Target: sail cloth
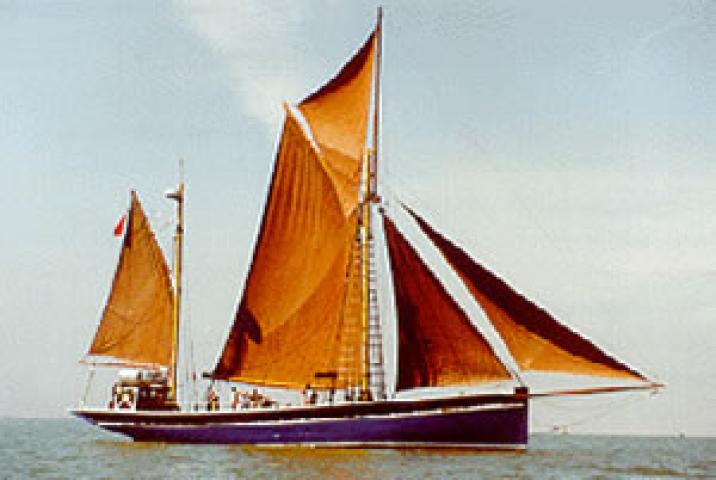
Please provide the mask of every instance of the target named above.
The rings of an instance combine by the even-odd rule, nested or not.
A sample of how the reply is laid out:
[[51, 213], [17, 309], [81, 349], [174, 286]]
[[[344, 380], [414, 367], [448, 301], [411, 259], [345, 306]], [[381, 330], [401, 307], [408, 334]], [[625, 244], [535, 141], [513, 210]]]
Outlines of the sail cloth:
[[355, 208], [360, 184], [362, 158], [364, 154], [374, 68], [376, 45], [376, 35], [374, 31], [354, 56], [339, 72], [333, 79], [301, 102], [298, 107], [310, 127], [314, 137], [322, 152], [325, 170], [331, 179], [346, 214]]
[[547, 312], [515, 291], [505, 282], [476, 262], [463, 250], [436, 231], [421, 217], [408, 207], [404, 206], [462, 280], [503, 339], [520, 368], [525, 371], [539, 371], [647, 380], [642, 375], [604, 352], [595, 345], [560, 323]]
[[172, 359], [173, 294], [169, 272], [166, 262], [135, 192], [132, 192], [128, 224], [123, 241], [119, 262], [114, 277], [110, 294], [104, 310], [100, 324], [87, 355], [116, 359], [120, 363], [170, 366]]
[[[350, 274], [351, 254], [357, 228], [360, 176], [366, 133], [375, 43], [372, 36], [334, 79], [298, 105], [310, 131], [306, 132], [291, 110], [287, 112], [271, 185], [251, 266], [231, 331], [213, 373], [214, 378], [299, 388], [314, 382], [317, 373], [338, 372], [342, 344], [353, 343], [355, 352], [360, 352], [360, 332], [354, 329], [354, 339], [342, 327], [349, 316], [360, 315], [360, 306], [348, 301], [348, 292], [354, 291], [360, 279]], [[318, 148], [314, 147], [308, 134], [312, 134]]]
[[396, 301], [398, 332], [398, 357], [396, 390], [425, 387], [468, 385], [510, 379], [511, 375], [497, 357], [490, 346], [473, 325], [465, 313], [449, 295], [434, 275], [422, 261], [415, 250], [403, 237], [389, 218], [383, 214], [384, 226], [387, 240]]

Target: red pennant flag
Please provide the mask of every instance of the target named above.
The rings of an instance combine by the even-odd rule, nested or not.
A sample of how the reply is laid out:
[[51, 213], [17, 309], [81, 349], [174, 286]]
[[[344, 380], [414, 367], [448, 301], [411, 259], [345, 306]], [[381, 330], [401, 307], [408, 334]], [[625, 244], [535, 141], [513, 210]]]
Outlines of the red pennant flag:
[[126, 213], [122, 215], [114, 229], [114, 236], [121, 236], [123, 232], [126, 218]]

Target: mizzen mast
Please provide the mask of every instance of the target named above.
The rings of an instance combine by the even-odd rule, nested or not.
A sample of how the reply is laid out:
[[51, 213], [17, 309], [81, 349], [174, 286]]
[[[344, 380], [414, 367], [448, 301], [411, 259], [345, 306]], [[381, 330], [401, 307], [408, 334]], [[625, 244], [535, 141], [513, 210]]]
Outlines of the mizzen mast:
[[179, 327], [181, 307], [182, 281], [183, 242], [184, 228], [184, 183], [182, 179], [177, 187], [176, 191], [168, 193], [166, 197], [177, 202], [177, 220], [176, 229], [173, 238], [173, 250], [174, 296], [172, 316], [172, 329], [171, 384], [170, 399], [177, 401], [177, 373], [179, 342]]

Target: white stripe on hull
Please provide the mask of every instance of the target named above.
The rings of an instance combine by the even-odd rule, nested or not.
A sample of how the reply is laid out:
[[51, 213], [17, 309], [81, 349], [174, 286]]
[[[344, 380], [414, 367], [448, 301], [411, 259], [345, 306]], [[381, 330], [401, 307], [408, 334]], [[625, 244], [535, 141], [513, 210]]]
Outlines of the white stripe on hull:
[[[354, 421], [361, 419], [396, 419], [435, 416], [447, 416], [457, 414], [484, 411], [510, 410], [524, 408], [524, 404], [514, 403], [485, 405], [462, 407], [451, 407], [413, 412], [403, 412], [389, 413], [384, 415], [376, 414], [345, 417], [308, 418], [275, 420], [258, 420], [247, 422], [212, 422], [197, 424], [168, 423], [152, 425], [163, 428], [205, 428], [209, 426], [221, 427], [226, 426], [246, 427], [255, 426], [270, 426], [323, 423], [328, 422]], [[100, 421], [96, 424], [102, 427], [110, 427], [140, 424], [144, 427], [150, 427], [142, 422], [122, 422]], [[192, 412], [187, 412], [187, 415], [192, 415]]]

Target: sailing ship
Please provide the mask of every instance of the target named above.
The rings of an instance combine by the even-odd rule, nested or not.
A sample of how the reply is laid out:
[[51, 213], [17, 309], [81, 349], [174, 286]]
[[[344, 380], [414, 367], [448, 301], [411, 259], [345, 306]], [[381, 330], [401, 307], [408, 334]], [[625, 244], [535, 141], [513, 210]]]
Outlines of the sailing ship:
[[[104, 429], [141, 441], [238, 444], [385, 447], [452, 447], [524, 449], [528, 442], [528, 401], [538, 396], [595, 393], [654, 388], [659, 386], [563, 324], [491, 272], [407, 205], [399, 204], [434, 248], [446, 268], [452, 269], [499, 336], [519, 371], [509, 367], [413, 245], [383, 204], [378, 188], [382, 14], [379, 8], [376, 26], [362, 46], [331, 80], [295, 106], [285, 105], [285, 120], [264, 211], [249, 270], [228, 337], [214, 369], [204, 375], [212, 381], [305, 392], [307, 399], [297, 406], [268, 400], [219, 408], [213, 398], [206, 406], [182, 406], [177, 396], [177, 358], [181, 305], [184, 184], [168, 196], [178, 203], [172, 272], [168, 267], [136, 194], [132, 193], [128, 224], [117, 269], [101, 322], [85, 361], [94, 365], [110, 364], [134, 368], [114, 385], [112, 400], [107, 408], [78, 407], [72, 413]], [[530, 392], [520, 372], [549, 372], [628, 380], [626, 385], [548, 392]], [[380, 283], [377, 278], [378, 235], [386, 249], [390, 281]], [[390, 379], [385, 368], [383, 335], [393, 335], [396, 361]], [[394, 303], [394, 332], [387, 332], [379, 301]], [[480, 393], [474, 387], [497, 384], [510, 386], [500, 393]], [[379, 294], [379, 285], [391, 284], [393, 293]], [[410, 396], [402, 392], [430, 392]]]

